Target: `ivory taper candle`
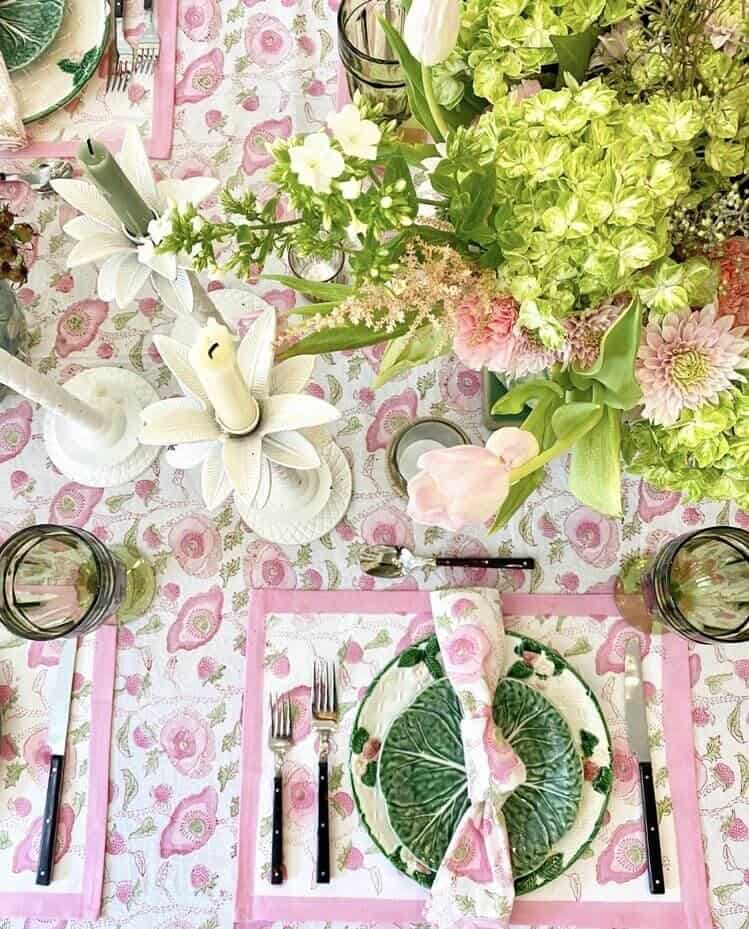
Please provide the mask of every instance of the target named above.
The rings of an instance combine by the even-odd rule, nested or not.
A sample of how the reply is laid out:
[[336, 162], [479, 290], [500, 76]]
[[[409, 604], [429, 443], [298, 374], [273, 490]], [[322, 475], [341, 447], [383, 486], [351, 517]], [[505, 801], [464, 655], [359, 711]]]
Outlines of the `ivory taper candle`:
[[106, 424], [104, 415], [79, 399], [49, 378], [35, 370], [4, 350], [0, 348], [0, 381], [30, 401], [38, 403], [48, 410], [61, 416], [74, 423], [92, 431], [98, 431], [104, 428]]
[[220, 425], [230, 432], [237, 433], [249, 432], [256, 427], [259, 417], [258, 404], [252, 396], [238, 368], [235, 341], [229, 330], [214, 319], [207, 319], [189, 353], [189, 359], [208, 396]]
[[110, 151], [103, 144], [87, 139], [79, 148], [77, 156], [84, 167], [88, 176], [106, 199], [125, 227], [133, 235], [143, 237], [147, 236], [149, 222], [154, 219], [154, 214], [125, 174]]

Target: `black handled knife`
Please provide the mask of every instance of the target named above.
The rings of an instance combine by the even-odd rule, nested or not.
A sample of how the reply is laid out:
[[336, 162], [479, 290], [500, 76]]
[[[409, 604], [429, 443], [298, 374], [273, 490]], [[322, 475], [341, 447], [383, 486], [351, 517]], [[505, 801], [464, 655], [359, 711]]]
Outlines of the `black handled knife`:
[[664, 894], [665, 890], [656, 801], [651, 760], [643, 684], [639, 636], [634, 636], [627, 641], [625, 652], [625, 711], [629, 746], [638, 761], [639, 769], [650, 894]]
[[65, 749], [68, 729], [77, 644], [77, 638], [65, 639], [48, 697], [50, 712], [48, 731], [48, 741], [51, 753], [50, 768], [44, 813], [36, 880], [36, 885], [49, 885], [52, 879], [57, 828], [61, 799], [64, 768]]

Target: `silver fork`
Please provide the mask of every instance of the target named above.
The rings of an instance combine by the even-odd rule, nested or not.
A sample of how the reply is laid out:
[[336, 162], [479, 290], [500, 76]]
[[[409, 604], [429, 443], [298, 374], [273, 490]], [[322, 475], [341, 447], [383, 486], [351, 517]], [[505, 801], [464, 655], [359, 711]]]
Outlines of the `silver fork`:
[[114, 0], [114, 13], [115, 35], [113, 47], [111, 51], [106, 91], [121, 91], [126, 88], [133, 70], [134, 55], [133, 48], [125, 37], [124, 26], [124, 0]]
[[313, 726], [319, 737], [318, 817], [317, 838], [317, 883], [330, 883], [330, 850], [328, 790], [329, 776], [328, 760], [331, 734], [336, 730], [338, 723], [338, 701], [336, 675], [336, 667], [334, 663], [316, 659], [313, 670]]
[[154, 71], [160, 52], [160, 38], [154, 25], [153, 12], [153, 0], [144, 0], [144, 29], [135, 53], [134, 71], [143, 74], [150, 74]]
[[283, 766], [286, 753], [292, 745], [292, 718], [290, 698], [287, 694], [275, 699], [271, 695], [269, 699], [270, 719], [269, 746], [274, 755], [275, 761], [272, 837], [271, 884], [283, 884]]

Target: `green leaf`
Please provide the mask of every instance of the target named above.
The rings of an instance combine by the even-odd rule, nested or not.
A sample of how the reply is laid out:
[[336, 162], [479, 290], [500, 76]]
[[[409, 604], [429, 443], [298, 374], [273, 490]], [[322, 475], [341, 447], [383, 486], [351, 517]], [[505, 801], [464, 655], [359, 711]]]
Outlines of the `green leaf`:
[[278, 274], [267, 274], [261, 276], [261, 280], [271, 280], [310, 297], [316, 297], [326, 301], [332, 301], [339, 302], [354, 293], [354, 289], [346, 285], [334, 283], [311, 282], [293, 276]]
[[580, 740], [582, 753], [584, 758], [588, 758], [591, 757], [599, 741], [598, 737], [586, 730], [582, 729], [580, 731]]
[[411, 368], [424, 364], [451, 351], [452, 341], [438, 326], [429, 325], [421, 327], [414, 332], [410, 332], [391, 341], [382, 357], [377, 377], [374, 383], [375, 390], [388, 381]]
[[424, 91], [421, 73], [421, 64], [411, 54], [400, 34], [391, 24], [380, 17], [379, 22], [385, 33], [392, 48], [400, 62], [403, 70], [411, 112], [415, 119], [419, 122], [432, 138], [442, 141], [442, 135], [432, 116]]
[[377, 775], [378, 765], [376, 760], [369, 762], [362, 777], [362, 783], [366, 786], [375, 787], [377, 780]]
[[236, 760], [228, 764], [220, 767], [218, 774], [218, 779], [221, 792], [223, 792], [230, 781], [237, 777], [239, 769], [239, 762]]
[[742, 754], [738, 754], [737, 756], [740, 774], [740, 793], [741, 797], [749, 797], [749, 759]]
[[639, 347], [642, 330], [642, 304], [638, 299], [634, 299], [602, 339], [600, 351], [597, 361], [591, 368], [583, 372], [574, 370], [576, 387], [584, 384], [590, 387], [590, 381], [598, 382], [604, 389], [596, 398], [603, 403], [624, 410], [629, 410], [641, 400], [641, 391], [635, 377], [635, 361]]
[[621, 411], [606, 405], [601, 417], [594, 427], [579, 439], [572, 449], [568, 488], [581, 502], [600, 513], [615, 517], [622, 517], [621, 458]]
[[525, 679], [533, 675], [533, 670], [531, 666], [521, 659], [512, 664], [506, 673], [506, 676], [513, 679]]
[[549, 36], [559, 62], [559, 72], [557, 80], [557, 88], [562, 87], [564, 83], [564, 76], [568, 74], [579, 82], [584, 80], [593, 51], [597, 43], [599, 32], [598, 24], [594, 23], [584, 31], [567, 36], [555, 35]]
[[74, 61], [70, 59], [62, 59], [57, 62], [58, 68], [65, 73], [75, 75], [78, 71], [80, 66], [79, 62]]
[[128, 769], [123, 769], [122, 773], [125, 786], [122, 808], [125, 812], [137, 794], [139, 789], [138, 781], [134, 774]]
[[139, 827], [129, 834], [128, 838], [137, 837], [135, 836], [149, 837], [153, 835], [157, 832], [157, 827], [152, 817], [149, 816], [144, 819]]
[[424, 660], [424, 653], [420, 648], [412, 647], [405, 650], [400, 656], [398, 660], [398, 667], [413, 667]]
[[549, 398], [549, 395], [556, 395], [561, 401], [564, 397], [564, 391], [560, 385], [550, 380], [535, 379], [526, 381], [514, 387], [502, 396], [492, 407], [492, 414], [516, 414], [522, 412], [525, 406], [530, 402]]
[[363, 324], [351, 325], [327, 329], [313, 333], [303, 338], [278, 355], [278, 360], [284, 360], [298, 355], [313, 354], [319, 354], [366, 347], [396, 338], [404, 334], [408, 329], [408, 323], [404, 323], [389, 333], [374, 330]]
[[369, 733], [364, 727], [358, 727], [352, 737], [351, 747], [354, 754], [360, 754], [369, 738]]
[[555, 445], [570, 447], [591, 429], [601, 419], [603, 411], [600, 403], [582, 401], [572, 401], [559, 406], [552, 415], [551, 424], [557, 440]]
[[601, 767], [592, 782], [593, 789], [602, 794], [607, 794], [610, 790], [613, 779], [612, 769], [608, 767]]

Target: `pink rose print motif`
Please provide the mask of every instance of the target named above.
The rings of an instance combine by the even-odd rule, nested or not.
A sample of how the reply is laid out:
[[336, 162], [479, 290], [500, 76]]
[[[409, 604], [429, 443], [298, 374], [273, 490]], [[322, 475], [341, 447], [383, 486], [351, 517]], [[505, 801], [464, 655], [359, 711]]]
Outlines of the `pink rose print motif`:
[[[22, 755], [27, 766], [28, 774], [37, 785], [45, 786], [48, 780], [51, 751], [47, 739], [47, 727], [42, 727], [31, 734], [26, 740], [22, 749]], [[69, 744], [66, 751], [65, 775], [67, 779], [73, 776], [77, 766], [75, 745]]]
[[597, 674], [602, 675], [608, 671], [623, 672], [624, 668], [624, 656], [627, 640], [636, 634], [641, 640], [641, 655], [643, 659], [650, 651], [650, 635], [630, 625], [626, 620], [622, 619], [612, 624], [606, 639], [596, 654], [595, 662]]
[[[32, 824], [25, 838], [19, 843], [14, 852], [12, 866], [12, 871], [17, 874], [26, 871], [36, 872], [40, 849], [42, 826], [42, 817], [38, 817]], [[70, 848], [72, 832], [75, 819], [74, 809], [68, 804], [63, 804], [60, 808], [53, 861], [56, 865], [60, 861]]]
[[370, 544], [385, 544], [409, 547], [414, 548], [413, 523], [403, 510], [392, 506], [384, 506], [380, 505], [364, 516], [361, 526], [361, 534], [364, 541]]
[[628, 796], [633, 792], [639, 781], [638, 766], [635, 758], [630, 751], [627, 740], [620, 737], [614, 737], [612, 748], [612, 767], [614, 778], [613, 786], [616, 794], [623, 797]]
[[207, 42], [215, 39], [221, 28], [221, 15], [217, 0], [180, 0], [178, 11], [178, 25], [180, 29], [192, 42]]
[[366, 434], [366, 447], [368, 452], [372, 453], [380, 449], [386, 449], [393, 434], [402, 427], [416, 418], [418, 403], [418, 394], [412, 389], [407, 389], [401, 394], [389, 398], [382, 403], [376, 412], [375, 417]]
[[272, 67], [285, 61], [290, 56], [294, 47], [292, 36], [280, 20], [275, 17], [262, 14], [255, 14], [248, 19], [245, 34], [245, 42], [248, 55], [251, 61], [262, 67]]
[[491, 716], [491, 709], [487, 707], [486, 712], [487, 717], [483, 737], [483, 744], [489, 764], [490, 770], [494, 779], [500, 787], [513, 788], [525, 778], [525, 766], [510, 745], [502, 737], [498, 737], [497, 728]]
[[53, 523], [83, 527], [89, 519], [104, 493], [103, 489], [86, 487], [72, 481], [65, 484], [58, 490], [50, 504], [49, 521]]
[[187, 68], [183, 76], [175, 88], [175, 103], [179, 105], [187, 103], [198, 103], [208, 98], [218, 89], [224, 78], [224, 56], [222, 51], [217, 48], [193, 60]]
[[579, 507], [567, 517], [564, 528], [566, 535], [578, 557], [591, 566], [602, 568], [610, 567], [616, 560], [620, 537], [618, 525], [615, 520], [608, 518], [585, 507]]
[[677, 506], [681, 498], [681, 494], [673, 491], [658, 490], [644, 480], [640, 482], [638, 494], [639, 498], [637, 513], [643, 521], [650, 522], [655, 518], [670, 512]]
[[64, 643], [60, 640], [48, 642], [33, 642], [29, 647], [27, 657], [28, 667], [33, 668], [41, 666], [48, 667], [53, 667], [59, 665], [59, 657], [62, 651]]
[[309, 734], [311, 730], [311, 687], [304, 685], [299, 685], [287, 692], [291, 704], [292, 726], [292, 735], [294, 743], [301, 743]]
[[186, 517], [173, 526], [168, 537], [168, 542], [182, 569], [189, 575], [205, 578], [215, 575], [218, 571], [223, 553], [221, 535], [212, 522], [200, 514]]
[[625, 822], [616, 829], [608, 845], [601, 854], [596, 865], [596, 874], [599, 883], [603, 884], [611, 882], [625, 883], [638, 877], [646, 871], [647, 863], [643, 828], [640, 820]]
[[316, 805], [317, 799], [317, 787], [311, 772], [307, 767], [301, 765], [292, 769], [286, 775], [286, 779], [284, 783], [284, 801], [285, 807], [289, 812], [290, 819], [297, 823], [305, 820], [311, 816]]
[[483, 835], [472, 819], [468, 819], [463, 826], [459, 837], [453, 846], [445, 867], [458, 877], [465, 877], [477, 883], [483, 884], [491, 882], [493, 878], [493, 874]]
[[466, 412], [474, 412], [481, 408], [482, 396], [481, 374], [477, 371], [467, 368], [458, 361], [451, 359], [444, 362], [441, 368], [439, 378], [440, 390], [443, 398], [451, 407]]
[[195, 595], [187, 599], [179, 611], [176, 621], [170, 627], [167, 634], [167, 651], [173, 653], [179, 650], [192, 651], [205, 645], [214, 637], [221, 623], [224, 597], [222, 590], [214, 584], [207, 592]]
[[211, 764], [215, 758], [215, 737], [208, 723], [195, 712], [191, 710], [185, 710], [170, 717], [162, 728], [160, 736], [161, 745], [173, 766], [182, 774], [188, 777], [197, 778], [205, 776], [211, 770]]
[[31, 431], [31, 424], [33, 417], [33, 409], [30, 403], [24, 400], [19, 405], [5, 410], [0, 416], [0, 464], [5, 462], [19, 455], [29, 442]]
[[441, 650], [447, 673], [451, 680], [455, 682], [469, 683], [481, 679], [485, 672], [485, 663], [490, 658], [492, 651], [491, 643], [485, 633], [479, 626], [471, 624], [465, 624], [460, 626], [443, 642]]
[[287, 116], [279, 120], [270, 119], [261, 122], [252, 127], [245, 140], [242, 167], [246, 174], [251, 175], [273, 163], [273, 157], [270, 151], [270, 147], [277, 138], [290, 138], [292, 131], [292, 119]]
[[218, 795], [215, 789], [209, 786], [196, 794], [189, 795], [179, 802], [160, 838], [160, 856], [165, 859], [175, 855], [187, 855], [203, 847], [216, 832]]
[[422, 613], [417, 615], [412, 618], [403, 637], [401, 638], [396, 647], [396, 652], [399, 653], [434, 633], [434, 621], [431, 613]]
[[293, 567], [284, 553], [275, 545], [261, 541], [256, 541], [248, 547], [244, 563], [244, 577], [249, 588], [263, 588], [292, 589], [297, 587], [297, 577]]
[[67, 358], [71, 353], [82, 350], [90, 345], [96, 336], [101, 325], [108, 315], [108, 306], [106, 302], [94, 299], [86, 299], [71, 305], [60, 318], [57, 325], [57, 334], [55, 344], [55, 351], [61, 358]]

